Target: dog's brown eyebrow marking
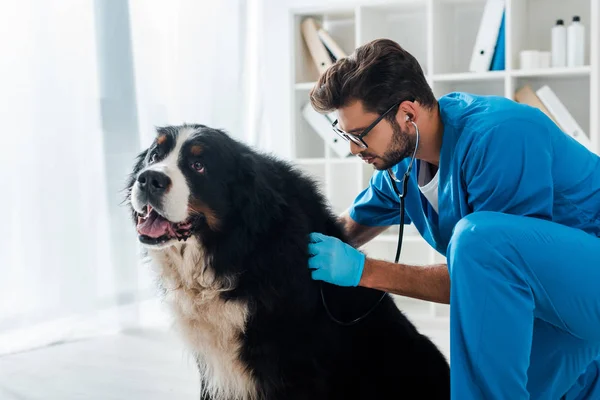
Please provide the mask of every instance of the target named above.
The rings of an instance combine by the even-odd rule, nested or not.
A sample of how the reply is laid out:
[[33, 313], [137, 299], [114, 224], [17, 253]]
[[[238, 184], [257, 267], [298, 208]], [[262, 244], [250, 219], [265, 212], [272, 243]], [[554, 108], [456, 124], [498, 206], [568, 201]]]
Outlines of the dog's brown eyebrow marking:
[[191, 148], [191, 153], [194, 155], [199, 155], [202, 151], [202, 147], [198, 145], [193, 145]]
[[163, 134], [161, 135], [157, 138], [157, 144], [160, 145], [164, 143], [167, 139], [167, 135]]

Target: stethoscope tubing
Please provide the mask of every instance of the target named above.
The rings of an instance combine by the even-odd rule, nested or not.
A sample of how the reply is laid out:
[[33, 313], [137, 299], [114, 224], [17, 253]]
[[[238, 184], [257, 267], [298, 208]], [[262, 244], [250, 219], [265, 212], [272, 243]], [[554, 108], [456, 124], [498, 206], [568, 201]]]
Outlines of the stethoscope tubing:
[[[398, 181], [390, 167], [387, 171], [392, 182], [392, 186], [396, 194], [400, 200], [400, 220], [398, 241], [394, 264], [397, 264], [400, 256], [402, 247], [404, 226], [405, 208], [404, 200], [408, 189], [408, 183], [416, 155], [419, 143], [419, 130], [417, 125], [414, 121], [410, 121], [415, 127], [417, 139], [411, 160], [403, 177], [402, 182], [403, 189], [401, 193], [397, 187]], [[339, 325], [348, 326], [353, 325], [368, 316], [381, 302], [388, 292], [384, 291], [376, 303], [363, 315], [349, 322], [340, 321], [332, 315], [326, 303], [323, 292], [323, 288], [321, 284], [321, 297], [325, 309], [330, 318]]]

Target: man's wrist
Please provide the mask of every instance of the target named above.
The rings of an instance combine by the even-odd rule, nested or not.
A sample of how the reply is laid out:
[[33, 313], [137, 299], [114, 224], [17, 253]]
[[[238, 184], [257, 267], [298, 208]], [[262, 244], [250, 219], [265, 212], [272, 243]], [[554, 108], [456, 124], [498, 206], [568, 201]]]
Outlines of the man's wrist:
[[360, 282], [364, 273], [364, 271], [366, 260], [366, 255], [363, 253], [357, 250], [355, 250], [357, 254], [358, 260], [356, 260], [357, 263], [354, 270], [353, 279], [350, 285], [355, 287], [360, 285]]
[[385, 291], [398, 295], [445, 304], [449, 304], [450, 296], [450, 282], [448, 270], [446, 264], [441, 264], [426, 266], [412, 266], [404, 264], [397, 264], [381, 260], [366, 258], [365, 261], [361, 278], [358, 285], [364, 287]]
[[365, 257], [362, 273], [359, 281], [357, 286], [361, 286], [371, 288], [373, 287], [373, 261], [370, 257]]

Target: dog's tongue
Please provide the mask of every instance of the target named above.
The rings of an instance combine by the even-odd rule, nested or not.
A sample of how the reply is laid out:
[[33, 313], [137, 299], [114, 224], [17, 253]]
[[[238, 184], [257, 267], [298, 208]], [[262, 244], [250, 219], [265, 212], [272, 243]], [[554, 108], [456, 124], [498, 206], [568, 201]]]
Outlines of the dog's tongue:
[[156, 211], [152, 210], [149, 215], [147, 219], [141, 219], [137, 227], [138, 233], [152, 238], [158, 238], [172, 232], [171, 223], [158, 214]]

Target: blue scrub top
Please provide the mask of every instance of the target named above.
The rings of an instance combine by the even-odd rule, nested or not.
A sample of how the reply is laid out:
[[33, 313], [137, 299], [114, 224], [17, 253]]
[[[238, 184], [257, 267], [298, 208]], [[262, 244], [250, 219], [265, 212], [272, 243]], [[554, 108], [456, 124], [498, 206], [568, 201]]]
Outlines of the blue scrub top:
[[[444, 256], [455, 225], [464, 216], [477, 211], [493, 211], [546, 219], [583, 230], [600, 237], [600, 157], [559, 129], [556, 124], [539, 109], [498, 96], [485, 96], [456, 92], [439, 98], [440, 113], [444, 128], [439, 167], [438, 204], [439, 216], [419, 190], [417, 181], [418, 167], [412, 170], [405, 201], [406, 209], [405, 223], [413, 223], [426, 241]], [[400, 202], [393, 189], [391, 181], [386, 171], [375, 171], [368, 187], [359, 194], [350, 208], [350, 215], [356, 222], [368, 226], [386, 226], [400, 224]], [[404, 175], [410, 159], [406, 158], [391, 168], [399, 179]]]

